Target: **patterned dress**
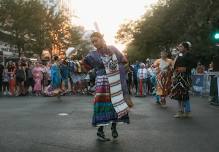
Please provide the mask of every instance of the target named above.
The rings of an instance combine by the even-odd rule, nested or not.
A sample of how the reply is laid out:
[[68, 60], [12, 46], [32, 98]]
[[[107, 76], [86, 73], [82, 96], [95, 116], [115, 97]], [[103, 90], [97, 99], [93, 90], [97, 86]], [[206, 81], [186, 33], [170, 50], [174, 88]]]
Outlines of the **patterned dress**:
[[[176, 57], [174, 67], [174, 72], [172, 88], [171, 93], [171, 98], [176, 100], [183, 101], [189, 100], [189, 92], [191, 85], [191, 70], [195, 65], [194, 60], [192, 56], [188, 51], [187, 53], [183, 54], [181, 53]], [[185, 68], [185, 70], [180, 70], [183, 68]]]
[[35, 84], [34, 85], [34, 91], [41, 91], [42, 89], [42, 83], [41, 82], [43, 78], [42, 68], [40, 67], [34, 67], [32, 71], [33, 76]]
[[160, 96], [165, 96], [169, 95], [171, 88], [172, 80], [171, 82], [172, 78], [172, 67], [173, 61], [170, 59], [157, 59], [154, 64], [154, 65], [157, 69], [157, 86], [156, 90], [157, 90], [156, 94]]
[[51, 67], [51, 81], [50, 85], [45, 88], [44, 93], [47, 96], [55, 96], [59, 94], [60, 93], [61, 81], [61, 76], [60, 69], [58, 65], [59, 64], [54, 63]]
[[[86, 70], [95, 69], [96, 73], [96, 77], [95, 84], [96, 85], [94, 101], [94, 111], [93, 115], [92, 124], [94, 126], [101, 126], [114, 122], [124, 122], [129, 123], [129, 119], [128, 112], [126, 108], [118, 113], [117, 110], [118, 110], [112, 102], [112, 96], [111, 92], [112, 92], [107, 73], [105, 67], [104, 63], [106, 63], [104, 59], [105, 59], [107, 53], [103, 53], [101, 52], [106, 52], [106, 50], [97, 50], [90, 52], [84, 59], [83, 61], [84, 67], [88, 69]], [[125, 61], [125, 59], [123, 55], [114, 47], [112, 46], [107, 47], [110, 51], [116, 55], [118, 61], [120, 77], [120, 80], [122, 91], [121, 91], [124, 96], [124, 99], [128, 95], [128, 91], [126, 82], [124, 66], [121, 63]], [[121, 102], [117, 105], [123, 104], [125, 103]]]

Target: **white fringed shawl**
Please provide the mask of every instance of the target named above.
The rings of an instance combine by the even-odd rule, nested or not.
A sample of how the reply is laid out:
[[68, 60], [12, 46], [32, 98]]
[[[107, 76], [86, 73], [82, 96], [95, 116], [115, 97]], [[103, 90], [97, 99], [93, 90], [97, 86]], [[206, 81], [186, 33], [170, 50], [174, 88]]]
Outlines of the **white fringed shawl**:
[[129, 108], [124, 99], [123, 93], [121, 85], [120, 76], [119, 67], [117, 58], [115, 54], [110, 55], [112, 56], [106, 55], [103, 57], [101, 57], [105, 67], [106, 75], [107, 75], [110, 87], [111, 101], [116, 112], [118, 116], [118, 118], [120, 118], [128, 113]]

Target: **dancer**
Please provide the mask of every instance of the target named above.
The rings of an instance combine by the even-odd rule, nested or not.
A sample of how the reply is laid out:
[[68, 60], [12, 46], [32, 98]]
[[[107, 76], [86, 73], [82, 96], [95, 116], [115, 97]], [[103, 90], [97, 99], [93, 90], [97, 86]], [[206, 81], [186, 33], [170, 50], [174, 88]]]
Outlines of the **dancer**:
[[173, 84], [171, 92], [171, 97], [174, 99], [178, 101], [178, 105], [179, 107], [178, 112], [173, 116], [176, 118], [180, 118], [184, 117], [186, 118], [191, 117], [191, 110], [189, 98], [189, 90], [191, 86], [191, 70], [194, 66], [195, 68], [195, 62], [194, 58], [189, 51], [190, 48], [188, 43], [186, 42], [182, 42], [179, 46], [178, 48], [180, 52], [178, 56], [176, 57], [174, 65], [174, 71]]
[[170, 92], [171, 88], [171, 84], [172, 72], [173, 63], [172, 59], [170, 59], [166, 56], [168, 55], [166, 51], [161, 51], [161, 58], [156, 60], [153, 65], [156, 68], [157, 76], [156, 94], [160, 97], [160, 103], [162, 107], [166, 107], [166, 96], [168, 96]]
[[132, 103], [128, 92], [125, 75], [125, 70], [123, 64], [127, 64], [127, 59], [123, 56], [121, 52], [117, 50], [114, 46], [107, 46], [104, 40], [102, 35], [98, 32], [94, 32], [90, 37], [93, 44], [96, 49], [95, 51], [91, 51], [83, 60], [81, 63], [84, 70], [88, 71], [91, 69], [95, 69], [96, 73], [96, 87], [94, 101], [94, 111], [92, 123], [93, 126], [98, 127], [97, 135], [100, 139], [105, 140], [109, 139], [105, 137], [104, 130], [104, 126], [112, 122], [111, 129], [113, 138], [117, 138], [118, 134], [116, 126], [117, 126], [117, 122], [129, 123], [129, 117], [128, 115], [129, 109], [128, 105], [132, 105], [129, 103]]
[[58, 61], [59, 57], [58, 56], [54, 56], [54, 62], [51, 67], [51, 82], [49, 86], [45, 89], [45, 95], [50, 96], [55, 96], [60, 97], [61, 91], [62, 93], [61, 88], [61, 75], [59, 65], [59, 59]]

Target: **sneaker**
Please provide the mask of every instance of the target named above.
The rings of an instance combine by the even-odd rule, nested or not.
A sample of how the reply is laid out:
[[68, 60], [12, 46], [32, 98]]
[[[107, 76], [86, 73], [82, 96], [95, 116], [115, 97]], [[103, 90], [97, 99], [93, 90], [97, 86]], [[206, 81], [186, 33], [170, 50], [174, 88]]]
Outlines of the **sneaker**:
[[181, 111], [178, 112], [172, 117], [177, 118], [182, 118], [183, 116], [183, 112], [179, 112]]

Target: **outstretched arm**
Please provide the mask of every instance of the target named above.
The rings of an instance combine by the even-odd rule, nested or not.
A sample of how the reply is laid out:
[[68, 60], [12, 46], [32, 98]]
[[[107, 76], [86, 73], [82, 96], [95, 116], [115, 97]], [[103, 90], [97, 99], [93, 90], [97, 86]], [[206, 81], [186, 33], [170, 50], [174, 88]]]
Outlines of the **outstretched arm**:
[[85, 63], [84, 59], [78, 62], [80, 63], [82, 72], [87, 73], [90, 69], [91, 71], [92, 67]]
[[93, 52], [88, 53], [81, 61], [80, 59], [79, 64], [80, 62], [82, 72], [86, 72], [86, 73], [92, 69], [94, 68], [94, 62], [95, 58], [93, 57], [96, 55], [93, 55]]

